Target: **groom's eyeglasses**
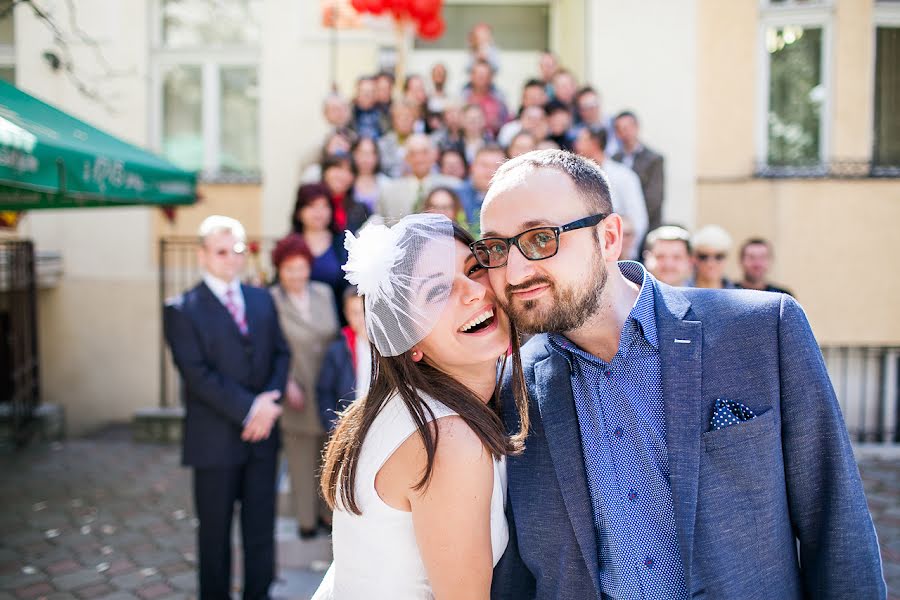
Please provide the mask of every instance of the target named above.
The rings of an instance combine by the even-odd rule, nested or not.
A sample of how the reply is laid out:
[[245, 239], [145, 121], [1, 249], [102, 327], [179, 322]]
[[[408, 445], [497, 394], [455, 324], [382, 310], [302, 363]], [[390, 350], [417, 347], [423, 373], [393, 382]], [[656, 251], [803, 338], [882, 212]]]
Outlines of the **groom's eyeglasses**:
[[541, 260], [553, 257], [559, 250], [559, 237], [561, 233], [592, 226], [607, 218], [608, 214], [600, 213], [560, 226], [546, 226], [529, 229], [513, 237], [508, 238], [494, 237], [484, 238], [470, 244], [470, 248], [478, 263], [483, 267], [488, 269], [501, 267], [507, 264], [510, 247], [515, 245], [526, 259], [534, 261]]

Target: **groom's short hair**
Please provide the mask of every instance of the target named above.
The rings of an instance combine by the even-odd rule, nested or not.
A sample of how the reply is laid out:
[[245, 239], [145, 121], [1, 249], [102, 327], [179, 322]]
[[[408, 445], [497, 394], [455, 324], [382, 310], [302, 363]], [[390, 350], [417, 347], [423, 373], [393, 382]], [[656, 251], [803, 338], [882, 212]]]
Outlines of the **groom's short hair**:
[[531, 151], [503, 163], [492, 177], [490, 186], [483, 205], [487, 205], [491, 198], [505, 188], [513, 185], [534, 170], [546, 168], [557, 170], [569, 176], [585, 203], [591, 214], [601, 213], [610, 214], [613, 210], [609, 183], [606, 175], [595, 162], [570, 152], [556, 149]]

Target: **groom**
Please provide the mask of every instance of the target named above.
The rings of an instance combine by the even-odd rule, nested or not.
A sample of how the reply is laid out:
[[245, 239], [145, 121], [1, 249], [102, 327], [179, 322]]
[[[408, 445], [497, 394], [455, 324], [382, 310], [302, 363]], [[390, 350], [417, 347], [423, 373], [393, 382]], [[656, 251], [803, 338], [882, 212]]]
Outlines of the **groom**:
[[[488, 270], [497, 298], [522, 332], [539, 333], [522, 351], [532, 426], [524, 454], [508, 460], [510, 544], [495, 571], [492, 596], [495, 600], [616, 598], [715, 599], [885, 598], [886, 592], [876, 537], [846, 430], [817, 345], [801, 307], [789, 296], [765, 292], [677, 289], [658, 282], [636, 262], [617, 262], [622, 246], [622, 220], [613, 212], [606, 178], [594, 164], [569, 153], [551, 150], [528, 153], [504, 164], [495, 175], [481, 211], [483, 238], [472, 247]], [[508, 402], [504, 414], [511, 429], [517, 429], [517, 416]]]

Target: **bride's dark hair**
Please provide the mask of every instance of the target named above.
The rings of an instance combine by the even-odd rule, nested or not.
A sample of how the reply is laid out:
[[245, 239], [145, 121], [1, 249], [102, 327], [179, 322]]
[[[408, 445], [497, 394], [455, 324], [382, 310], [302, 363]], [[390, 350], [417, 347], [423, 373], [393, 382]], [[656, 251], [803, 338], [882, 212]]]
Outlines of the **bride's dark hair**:
[[[333, 508], [338, 504], [355, 514], [361, 514], [356, 498], [355, 485], [359, 457], [363, 442], [372, 424], [388, 400], [398, 394], [416, 425], [426, 451], [427, 464], [423, 475], [414, 488], [419, 491], [427, 486], [433, 471], [435, 454], [438, 442], [438, 429], [428, 424], [435, 419], [433, 411], [420, 397], [420, 393], [430, 396], [458, 414], [495, 458], [521, 453], [528, 428], [527, 396], [519, 350], [519, 336], [511, 326], [511, 357], [499, 357], [503, 364], [491, 400], [486, 404], [469, 388], [426, 361], [414, 362], [407, 352], [395, 357], [384, 357], [372, 346], [372, 366], [370, 386], [367, 396], [353, 403], [344, 411], [326, 448], [321, 480], [321, 490], [326, 501]], [[508, 436], [501, 415], [500, 386], [508, 362], [512, 363], [511, 386], [519, 416], [520, 427], [517, 433]], [[454, 238], [467, 246], [474, 240], [466, 230], [454, 223]]]

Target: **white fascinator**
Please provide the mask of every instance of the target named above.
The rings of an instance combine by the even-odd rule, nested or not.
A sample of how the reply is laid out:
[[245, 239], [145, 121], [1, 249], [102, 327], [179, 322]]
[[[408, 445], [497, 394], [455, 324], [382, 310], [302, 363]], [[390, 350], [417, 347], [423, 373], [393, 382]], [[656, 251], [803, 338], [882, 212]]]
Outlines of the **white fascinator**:
[[370, 340], [382, 356], [397, 356], [406, 352], [430, 333], [445, 307], [451, 292], [455, 271], [456, 253], [452, 222], [446, 216], [434, 214], [416, 214], [405, 217], [390, 228], [381, 224], [365, 226], [356, 237], [348, 231], [344, 239], [349, 258], [343, 268], [347, 281], [357, 286], [360, 295], [364, 297], [366, 329]]

